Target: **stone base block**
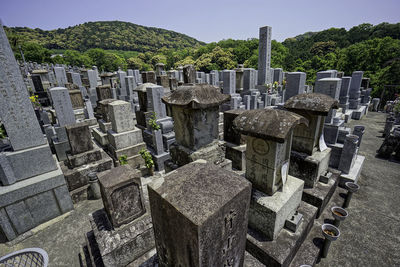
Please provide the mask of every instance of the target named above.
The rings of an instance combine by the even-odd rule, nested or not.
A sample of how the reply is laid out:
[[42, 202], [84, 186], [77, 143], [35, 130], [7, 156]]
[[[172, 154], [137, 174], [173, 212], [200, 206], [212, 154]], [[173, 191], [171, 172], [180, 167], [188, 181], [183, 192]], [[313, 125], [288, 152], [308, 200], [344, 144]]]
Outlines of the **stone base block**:
[[226, 158], [232, 161], [232, 167], [238, 170], [245, 170], [246, 164], [245, 152], [246, 150], [246, 145], [238, 145], [227, 142], [225, 142], [225, 149], [226, 147], [225, 154], [225, 158]]
[[0, 180], [1, 184], [5, 185], [9, 185], [22, 180], [38, 175], [52, 171], [57, 169], [56, 161], [52, 155], [49, 145], [45, 143], [45, 145], [38, 146], [22, 150], [10, 152], [3, 152], [0, 156]]
[[346, 182], [350, 182], [357, 183], [360, 175], [365, 158], [364, 156], [358, 155], [357, 156], [357, 157], [352, 168], [350, 170], [348, 174], [346, 174], [342, 173], [340, 176], [339, 185], [342, 187], [344, 187]]
[[271, 241], [267, 240], [262, 234], [250, 228], [247, 235], [246, 251], [263, 264], [267, 266], [288, 266], [291, 262], [313, 226], [317, 211], [317, 208], [305, 202], [301, 202], [300, 206], [297, 209], [299, 213], [303, 214], [303, 220], [295, 234], [285, 229], [282, 229], [276, 239], [277, 240]]
[[163, 171], [164, 169], [164, 165], [165, 161], [169, 160], [171, 158], [170, 154], [165, 152], [159, 155], [155, 154], [153, 150], [150, 150], [151, 155], [152, 155], [155, 166], [155, 170], [158, 171]]
[[113, 132], [115, 131], [110, 130], [107, 132], [109, 143], [116, 149], [120, 149], [136, 145], [137, 144], [143, 142], [142, 133], [141, 129], [136, 128], [135, 129], [128, 131], [119, 133]]
[[92, 130], [92, 134], [94, 138], [100, 145], [104, 147], [108, 145], [109, 141], [108, 140], [107, 133], [102, 131], [100, 128], [95, 128]]
[[353, 110], [346, 110], [346, 113], [345, 111], [344, 117], [345, 123], [349, 123], [351, 121]]
[[82, 166], [73, 169], [69, 169], [64, 163], [60, 163], [62, 171], [63, 171], [68, 188], [69, 192], [84, 186], [87, 185], [89, 180], [88, 175], [91, 172], [100, 172], [111, 169], [113, 166], [113, 161], [105, 152], [101, 152], [102, 159]]
[[277, 191], [274, 195], [270, 196], [263, 193], [257, 190], [253, 189], [249, 212], [249, 227], [255, 229], [264, 235], [264, 238], [270, 240], [275, 240], [283, 228], [286, 220], [295, 213], [300, 204], [304, 185], [303, 181], [292, 176], [288, 175], [287, 181], [281, 191]]
[[329, 161], [329, 167], [335, 168], [337, 169], [339, 165], [340, 160], [342, 151], [343, 149], [343, 144], [337, 143], [335, 144], [329, 144], [328, 147], [331, 148], [331, 155]]
[[162, 136], [163, 140], [163, 144], [166, 151], [169, 151], [169, 147], [174, 143], [176, 139], [175, 136], [175, 132], [171, 131], [171, 132], [163, 134]]
[[331, 154], [331, 150], [332, 149], [328, 148], [322, 152], [318, 151], [314, 152], [311, 156], [307, 155], [307, 154], [294, 151], [291, 151], [290, 161], [289, 174], [300, 179], [304, 180], [306, 188], [313, 188], [318, 181], [321, 174], [327, 170], [329, 165], [329, 161]]
[[351, 118], [355, 120], [360, 120], [365, 114], [366, 106], [362, 106], [357, 109], [358, 110], [353, 110], [352, 115], [352, 117]]
[[67, 152], [70, 151], [70, 146], [69, 141], [58, 142], [53, 140], [53, 143], [57, 158], [59, 162], [63, 161], [67, 159]]
[[155, 248], [154, 235], [151, 220], [151, 216], [147, 213], [128, 224], [124, 225], [117, 229], [113, 229], [103, 208], [89, 215], [90, 223], [93, 231], [93, 235], [87, 237], [88, 242], [87, 245], [90, 252], [93, 266], [101, 266], [94, 263], [102, 262], [106, 266], [125, 266], [129, 264]]
[[339, 132], [337, 140], [337, 143], [344, 144], [345, 139], [346, 135], [351, 133], [351, 128], [345, 127], [339, 127]]
[[122, 156], [124, 155], [128, 157], [133, 157], [139, 155], [139, 151], [144, 148], [146, 148], [146, 144], [143, 142], [142, 142], [135, 145], [120, 149], [115, 149], [112, 145], [108, 145], [108, 149], [113, 158], [118, 159]]
[[215, 140], [215, 141], [208, 145], [197, 150], [198, 151], [193, 151], [187, 148], [182, 146], [175, 143], [170, 146], [170, 154], [173, 162], [179, 166], [182, 166], [199, 159], [202, 159], [215, 164], [218, 165], [223, 162], [224, 162], [225, 158], [225, 153], [223, 149], [223, 143], [219, 141]]
[[102, 119], [101, 119], [98, 121], [99, 127], [103, 132], [108, 132], [106, 131], [111, 130], [112, 127], [111, 122], [107, 122]]
[[74, 155], [70, 155], [70, 154], [67, 155], [68, 161], [68, 167], [71, 169], [100, 160], [102, 159], [102, 151], [101, 149], [97, 147], [92, 150]]
[[317, 215], [317, 219], [321, 215], [336, 189], [339, 181], [340, 172], [336, 170], [330, 169], [328, 170], [332, 172], [332, 176], [329, 179], [327, 184], [319, 182], [315, 184], [314, 188], [308, 188], [303, 190], [302, 201], [303, 201], [318, 208]]
[[137, 155], [137, 156], [128, 157], [127, 162], [128, 160], [128, 165], [129, 165], [135, 169], [138, 169], [145, 168], [145, 162], [141, 155]]
[[67, 188], [63, 174], [57, 163], [55, 170], [23, 180], [8, 186], [0, 186], [0, 240], [6, 240], [10, 241], [14, 239], [18, 236], [35, 227], [73, 209], [73, 205]]

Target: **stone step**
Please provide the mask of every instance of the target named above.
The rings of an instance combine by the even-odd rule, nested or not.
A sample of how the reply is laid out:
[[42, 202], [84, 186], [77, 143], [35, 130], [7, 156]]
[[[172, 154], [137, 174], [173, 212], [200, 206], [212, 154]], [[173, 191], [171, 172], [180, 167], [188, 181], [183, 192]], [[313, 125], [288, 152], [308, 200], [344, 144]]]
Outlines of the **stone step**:
[[317, 213], [317, 208], [307, 203], [302, 201], [298, 209], [299, 213], [303, 214], [303, 220], [295, 234], [285, 229], [282, 229], [276, 240], [270, 241], [266, 240], [263, 236], [251, 229], [248, 230], [246, 248], [249, 253], [262, 263], [268, 266], [289, 266], [292, 260], [295, 256], [298, 250], [306, 238], [312, 227]]
[[332, 223], [333, 219], [331, 209], [333, 206], [337, 206], [341, 207], [344, 201], [344, 197], [347, 192], [347, 190], [338, 187], [332, 196], [331, 199], [326, 206], [326, 209], [322, 213], [319, 219], [315, 221], [314, 225], [311, 230], [309, 234], [291, 263], [289, 267], [297, 267], [303, 264], [307, 264], [313, 267], [319, 260], [319, 255], [323, 245], [324, 239], [322, 234], [321, 229], [322, 224], [327, 223]]
[[340, 172], [336, 170], [330, 168], [329, 171], [332, 172], [332, 176], [329, 180], [327, 184], [321, 182], [317, 182], [314, 188], [307, 188], [303, 190], [302, 200], [318, 208], [317, 217], [318, 218], [324, 210], [326, 206], [330, 200], [336, 189], [339, 181]]

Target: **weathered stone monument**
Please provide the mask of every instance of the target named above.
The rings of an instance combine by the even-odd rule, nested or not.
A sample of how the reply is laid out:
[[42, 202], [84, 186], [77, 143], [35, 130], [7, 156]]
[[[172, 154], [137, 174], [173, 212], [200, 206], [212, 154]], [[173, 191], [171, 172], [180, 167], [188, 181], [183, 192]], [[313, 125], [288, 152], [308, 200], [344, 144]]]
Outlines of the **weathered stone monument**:
[[[338, 101], [328, 95], [316, 93], [309, 93], [295, 96], [286, 101], [284, 107], [288, 110], [296, 113], [306, 118], [309, 122], [309, 126], [299, 125], [294, 129], [290, 162], [289, 174], [301, 179], [305, 181], [305, 187], [302, 200], [319, 208], [317, 216], [321, 214], [336, 188], [338, 181], [338, 174], [332, 170], [328, 170], [332, 149], [326, 146], [323, 136], [324, 122], [326, 117], [331, 109], [338, 107]], [[326, 177], [331, 177], [326, 180], [322, 180]]]
[[259, 47], [258, 70], [258, 85], [262, 85], [266, 84], [271, 83], [270, 65], [271, 63], [271, 41], [272, 27], [268, 26], [265, 26], [260, 28], [259, 33]]
[[[234, 128], [239, 132], [247, 136], [246, 163], [246, 178], [251, 182], [253, 187], [249, 213], [249, 228], [246, 247], [247, 251], [267, 266], [286, 266], [294, 256], [302, 241], [308, 233], [316, 214], [317, 209], [308, 204], [301, 201], [304, 183], [303, 181], [288, 174], [293, 131], [296, 126], [300, 124], [308, 125], [307, 120], [301, 116], [294, 113], [278, 109], [264, 109], [262, 110], [249, 110], [240, 114], [233, 122]], [[284, 228], [288, 223], [293, 226], [289, 228], [294, 234]]]
[[9, 241], [37, 226], [73, 209], [72, 201], [69, 195], [61, 169], [53, 157], [49, 146], [44, 138], [28, 95], [28, 93], [4, 30], [0, 22], [0, 116], [7, 132], [12, 151], [0, 152], [0, 239]]
[[103, 265], [107, 267], [120, 266], [127, 266], [147, 252], [151, 250], [155, 247], [153, 230], [151, 218], [149, 212], [149, 208], [145, 202], [141, 179], [141, 172], [128, 166], [124, 165], [98, 175], [104, 208], [89, 214], [89, 219], [92, 231], [86, 234], [86, 244], [89, 250], [96, 252], [91, 260], [91, 265], [96, 266]]
[[[173, 121], [171, 117], [167, 116], [165, 104], [161, 100], [162, 97], [170, 92], [170, 90], [154, 84], [146, 83], [135, 88], [135, 93], [137, 91], [140, 109], [136, 111], [137, 127], [143, 130], [144, 141], [155, 151], [159, 151], [160, 155], [157, 159], [162, 165], [167, 156], [161, 151], [168, 151], [170, 146], [175, 140], [175, 134], [173, 130]], [[161, 127], [161, 132], [155, 132], [149, 121], [154, 116], [156, 123]], [[161, 135], [161, 144], [157, 141], [160, 138], [155, 135]], [[158, 142], [158, 145], [154, 144]]]
[[67, 159], [63, 162], [60, 163], [63, 172], [71, 195], [74, 203], [88, 199], [89, 174], [93, 172], [102, 172], [111, 169], [113, 166], [113, 161], [107, 154], [92, 141], [91, 134], [88, 123], [76, 123], [78, 124], [69, 125], [65, 127], [68, 142], [70, 148], [66, 155]]
[[109, 142], [108, 147], [111, 156], [115, 162], [118, 162], [121, 156], [126, 156], [129, 165], [134, 168], [140, 168], [144, 166], [144, 161], [139, 154], [140, 149], [145, 148], [145, 144], [143, 141], [141, 130], [135, 126], [135, 122], [130, 103], [121, 100], [117, 100], [108, 104], [108, 111], [111, 124], [111, 128], [107, 132]]
[[251, 190], [250, 183], [235, 173], [224, 170], [202, 160], [198, 160], [182, 167], [164, 177], [161, 181], [156, 181], [148, 186], [152, 219], [158, 258], [160, 266], [243, 266], [246, 241], [247, 221]]
[[300, 72], [291, 72], [287, 74], [286, 81], [286, 87], [284, 100], [286, 101], [287, 100], [293, 96], [304, 93], [305, 84], [306, 80], [306, 73]]
[[218, 127], [219, 119], [219, 108], [222, 103], [229, 100], [231, 96], [222, 94], [213, 86], [205, 84], [197, 85], [190, 85], [180, 86], [179, 89], [161, 99], [167, 106], [174, 120], [174, 127], [176, 142], [170, 146], [170, 152], [173, 162], [178, 166], [182, 166], [198, 159], [203, 159], [229, 168], [229, 161], [224, 158], [224, 152], [220, 146], [218, 139], [219, 135]]
[[226, 158], [232, 161], [232, 168], [239, 170], [245, 170], [246, 162], [245, 154], [246, 148], [245, 136], [243, 136], [239, 133], [233, 130], [233, 122], [235, 118], [245, 111], [244, 109], [237, 109], [233, 110], [229, 110], [224, 112], [224, 119], [223, 123], [224, 127], [224, 136], [223, 140], [225, 141], [225, 158]]

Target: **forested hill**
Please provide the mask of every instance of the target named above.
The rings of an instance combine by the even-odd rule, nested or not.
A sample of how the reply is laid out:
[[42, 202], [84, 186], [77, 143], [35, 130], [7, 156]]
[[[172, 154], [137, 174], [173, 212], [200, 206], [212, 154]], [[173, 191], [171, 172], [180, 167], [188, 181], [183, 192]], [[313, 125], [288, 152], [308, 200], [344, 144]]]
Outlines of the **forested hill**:
[[193, 48], [204, 44], [204, 43], [186, 35], [172, 31], [158, 28], [143, 26], [127, 22], [115, 21], [100, 21], [96, 22], [89, 22], [66, 28], [46, 31], [38, 28], [34, 29], [23, 27], [6, 27], [8, 37], [11, 41], [17, 38], [19, 43], [28, 42], [33, 42], [38, 43], [49, 49], [70, 49], [74, 50], [85, 51], [91, 48], [100, 48], [110, 50], [125, 50], [142, 52], [151, 51], [155, 51], [163, 47], [176, 49], [187, 48]]

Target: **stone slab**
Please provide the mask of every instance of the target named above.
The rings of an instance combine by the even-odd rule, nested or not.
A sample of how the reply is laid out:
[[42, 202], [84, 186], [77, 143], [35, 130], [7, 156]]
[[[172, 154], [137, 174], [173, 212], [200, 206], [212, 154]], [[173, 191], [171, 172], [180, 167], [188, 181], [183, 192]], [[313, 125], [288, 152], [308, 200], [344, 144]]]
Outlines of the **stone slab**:
[[295, 234], [285, 229], [282, 230], [274, 241], [267, 241], [264, 236], [250, 228], [247, 235], [246, 251], [247, 251], [258, 260], [267, 266], [288, 266], [296, 254], [301, 245], [304, 241], [313, 226], [317, 211], [317, 208], [302, 201], [298, 209], [297, 209], [299, 213], [303, 214], [303, 220]]
[[330, 156], [331, 154], [331, 150], [332, 149], [328, 148], [322, 152], [319, 151], [315, 152], [310, 156], [304, 153], [301, 153], [294, 151], [291, 152], [290, 161], [289, 174], [305, 181], [305, 188], [312, 188], [318, 181], [321, 174], [328, 169]]
[[246, 148], [246, 144], [242, 145], [238, 145], [227, 142], [225, 142], [225, 158], [226, 158], [232, 161], [232, 167], [238, 170], [245, 170], [246, 168], [246, 160], [245, 156]]
[[300, 204], [304, 185], [304, 181], [289, 175], [288, 176], [287, 181], [283, 186], [281, 191], [277, 191], [272, 196], [265, 194], [260, 191], [253, 189], [252, 194], [249, 213], [249, 227], [255, 229], [264, 235], [266, 239], [272, 240], [276, 239], [283, 228], [286, 220], [288, 217], [293, 215]]
[[94, 138], [100, 145], [104, 147], [108, 145], [109, 143], [108, 139], [108, 135], [107, 132], [103, 132], [100, 128], [93, 128], [92, 130], [92, 134]]
[[117, 133], [111, 130], [108, 131], [108, 136], [109, 144], [113, 146], [116, 149], [120, 149], [135, 145], [142, 142], [143, 139], [142, 136], [141, 130], [135, 127], [135, 129], [128, 131], [120, 133]]
[[361, 172], [365, 159], [365, 157], [360, 155], [355, 156], [357, 157], [353, 166], [350, 170], [348, 174], [343, 173], [340, 175], [339, 184], [342, 187], [344, 187], [346, 182], [350, 182], [357, 183], [360, 176]]
[[88, 174], [91, 172], [100, 172], [111, 169], [113, 166], [113, 160], [104, 152], [102, 152], [102, 159], [70, 170], [67, 166], [62, 163], [60, 164], [65, 177], [66, 183], [67, 181], [68, 190], [71, 191], [81, 187], [87, 185], [89, 181]]
[[[31, 148], [26, 149], [13, 152], [3, 152], [3, 155], [13, 173], [13, 182], [22, 180], [31, 177], [55, 170], [57, 169], [57, 166], [51, 152], [49, 145], [45, 144], [45, 145], [38, 146]], [[0, 171], [0, 181], [5, 185], [10, 184], [7, 177], [3, 177], [2, 173]], [[2, 168], [2, 162], [0, 168]]]
[[89, 219], [99, 250], [104, 266], [125, 266], [141, 256], [155, 247], [153, 230], [152, 228], [151, 217], [148, 212], [132, 222], [124, 226], [117, 229], [113, 229], [104, 210], [99, 210], [89, 215]]
[[93, 150], [89, 151], [88, 151], [74, 155], [67, 155], [69, 168], [73, 169], [74, 168], [79, 167], [86, 164], [101, 160], [102, 156], [101, 149], [96, 146]]
[[0, 207], [6, 206], [10, 204], [24, 199], [55, 188], [59, 186], [65, 185], [65, 182], [63, 174], [57, 162], [56, 164], [57, 168], [53, 171], [52, 171], [23, 180], [11, 185], [7, 186], [0, 186]]
[[339, 182], [339, 178], [340, 172], [336, 170], [329, 169], [333, 174], [329, 179], [327, 184], [322, 183], [318, 181], [313, 188], [307, 188], [303, 190], [302, 201], [312, 205], [318, 208], [317, 215], [317, 219], [321, 215], [336, 189]]
[[359, 120], [362, 119], [362, 118], [365, 114], [366, 106], [362, 106], [357, 109], [358, 110], [354, 110], [353, 109], [351, 118], [355, 120]]

